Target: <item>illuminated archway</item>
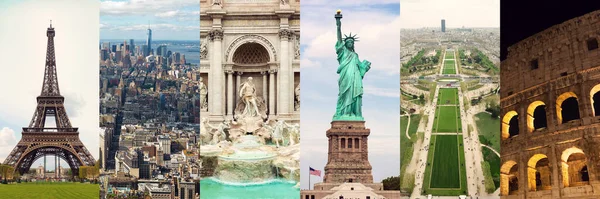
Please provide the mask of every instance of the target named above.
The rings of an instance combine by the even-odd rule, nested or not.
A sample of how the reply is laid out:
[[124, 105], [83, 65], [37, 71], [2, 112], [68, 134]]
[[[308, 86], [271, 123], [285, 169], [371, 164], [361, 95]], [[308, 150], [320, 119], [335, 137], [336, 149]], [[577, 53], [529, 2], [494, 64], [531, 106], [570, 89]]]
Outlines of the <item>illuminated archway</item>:
[[516, 162], [511, 160], [509, 160], [502, 165], [500, 169], [500, 173], [501, 177], [500, 186], [501, 195], [503, 196], [516, 194], [518, 190], [518, 166]]
[[552, 183], [551, 176], [552, 170], [549, 164], [549, 160], [547, 156], [543, 154], [535, 154], [529, 159], [528, 164], [527, 172], [528, 177], [527, 182], [528, 180], [528, 187], [529, 191], [546, 190], [551, 189], [551, 181]]
[[518, 120], [518, 115], [516, 111], [508, 111], [504, 116], [502, 120], [502, 139], [505, 139], [518, 135], [519, 131]]
[[580, 149], [576, 147], [572, 147], [563, 151], [561, 158], [561, 167], [562, 179], [564, 187], [570, 187], [581, 186], [589, 184], [589, 176], [587, 168], [587, 159], [585, 153]]
[[547, 127], [545, 102], [540, 101], [536, 101], [531, 103], [528, 107], [527, 112], [527, 122], [528, 132], [533, 132], [534, 130]]
[[572, 120], [579, 119], [580, 117], [578, 103], [576, 94], [572, 92], [565, 92], [558, 97], [556, 101], [556, 110], [558, 122], [560, 124], [565, 123]]
[[[600, 109], [600, 84], [598, 84], [593, 87], [590, 92], [590, 101], [592, 106], [592, 110], [593, 116], [600, 116], [600, 111], [598, 112], [595, 111]], [[599, 103], [596, 103], [597, 102]]]

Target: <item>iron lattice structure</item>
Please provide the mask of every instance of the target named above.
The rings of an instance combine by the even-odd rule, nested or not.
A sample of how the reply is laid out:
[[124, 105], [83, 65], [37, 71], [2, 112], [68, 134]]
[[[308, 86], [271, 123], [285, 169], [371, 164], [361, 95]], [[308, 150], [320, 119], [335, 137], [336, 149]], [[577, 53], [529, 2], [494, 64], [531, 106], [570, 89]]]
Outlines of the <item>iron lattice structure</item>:
[[[34, 114], [28, 127], [24, 127], [22, 133], [22, 138], [3, 163], [13, 167], [21, 174], [28, 172], [32, 164], [38, 159], [48, 155], [57, 156], [65, 160], [69, 164], [73, 175], [77, 175], [80, 166], [93, 166], [95, 163], [95, 159], [89, 152], [79, 138], [78, 128], [72, 127], [64, 106], [64, 97], [60, 95], [57, 76], [54, 46], [54, 40], [55, 32], [51, 24], [47, 31], [47, 35], [48, 39], [44, 78], [41, 93], [37, 98], [37, 104]], [[45, 127], [45, 122], [48, 117], [54, 117], [56, 126], [55, 128], [49, 128]]]

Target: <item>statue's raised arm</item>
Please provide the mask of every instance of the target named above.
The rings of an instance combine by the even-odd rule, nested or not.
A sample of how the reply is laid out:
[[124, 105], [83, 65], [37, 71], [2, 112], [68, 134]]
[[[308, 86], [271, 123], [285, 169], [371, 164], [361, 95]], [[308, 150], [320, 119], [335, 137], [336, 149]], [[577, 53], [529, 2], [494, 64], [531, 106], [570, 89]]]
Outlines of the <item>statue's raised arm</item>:
[[336, 20], [337, 32], [337, 42], [340, 43], [342, 42], [341, 24], [341, 22], [342, 15], [341, 14], [341, 10], [337, 10], [337, 14], [335, 16]]

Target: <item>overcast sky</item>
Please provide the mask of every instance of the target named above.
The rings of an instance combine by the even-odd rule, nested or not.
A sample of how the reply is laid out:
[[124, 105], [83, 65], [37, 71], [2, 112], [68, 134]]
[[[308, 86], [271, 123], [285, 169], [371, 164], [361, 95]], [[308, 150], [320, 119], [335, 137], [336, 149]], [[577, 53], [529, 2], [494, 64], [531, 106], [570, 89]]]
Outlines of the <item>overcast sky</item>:
[[153, 40], [199, 40], [199, 0], [101, 0], [100, 5], [100, 39], [133, 39], [142, 41], [146, 41], [146, 33], [149, 25], [153, 32]]
[[[301, 101], [301, 189], [308, 189], [308, 171], [309, 167], [323, 171], [327, 161], [328, 142], [325, 133], [330, 127], [330, 123], [335, 110], [338, 90], [336, 70], [338, 66], [335, 50], [336, 34], [335, 13], [337, 9], [341, 9], [343, 14], [342, 25], [342, 34], [357, 34], [360, 39], [355, 45], [356, 51], [359, 55], [360, 60], [367, 60], [372, 62], [371, 68], [364, 78], [363, 115], [365, 119], [367, 128], [372, 129], [369, 138], [369, 160], [373, 168], [374, 181], [378, 182], [387, 177], [399, 175], [399, 51], [400, 25], [399, 12], [400, 6], [397, 0], [378, 0], [368, 1], [354, 0], [334, 2], [328, 1], [307, 0], [302, 2], [301, 13], [301, 82], [302, 86]], [[321, 182], [322, 178], [311, 175], [311, 184]]]
[[[98, 70], [98, 28], [99, 20], [98, 16], [99, 2], [94, 0], [71, 0], [41, 1], [28, 0], [24, 1], [0, 1], [0, 28], [0, 42], [4, 47], [0, 49], [0, 53], [3, 57], [0, 76], [0, 89], [3, 95], [0, 99], [0, 163], [5, 159], [21, 138], [21, 128], [28, 126], [37, 104], [36, 97], [40, 96], [44, 72], [47, 42], [46, 31], [51, 20], [56, 32], [55, 41], [55, 50], [59, 85], [61, 94], [65, 97], [65, 106], [72, 125], [79, 128], [80, 138], [92, 155], [97, 159], [99, 142], [98, 113]], [[40, 160], [31, 167], [38, 167]], [[53, 165], [53, 161], [49, 161], [49, 165]]]
[[441, 27], [441, 19], [445, 19], [446, 27], [452, 28], [467, 27], [500, 27], [500, 0], [400, 0], [402, 5], [401, 8], [401, 28]]

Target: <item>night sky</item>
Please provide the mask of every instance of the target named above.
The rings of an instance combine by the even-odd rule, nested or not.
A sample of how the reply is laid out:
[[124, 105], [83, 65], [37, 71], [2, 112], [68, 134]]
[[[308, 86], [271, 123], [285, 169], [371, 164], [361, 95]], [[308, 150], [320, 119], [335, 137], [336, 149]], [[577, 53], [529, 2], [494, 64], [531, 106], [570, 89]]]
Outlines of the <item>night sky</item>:
[[594, 0], [528, 0], [524, 1], [512, 0], [503, 0], [501, 3], [501, 18], [500, 22], [501, 34], [501, 60], [506, 59], [506, 49], [510, 46], [532, 35], [542, 31], [552, 26], [596, 10], [600, 10], [600, 1]]

